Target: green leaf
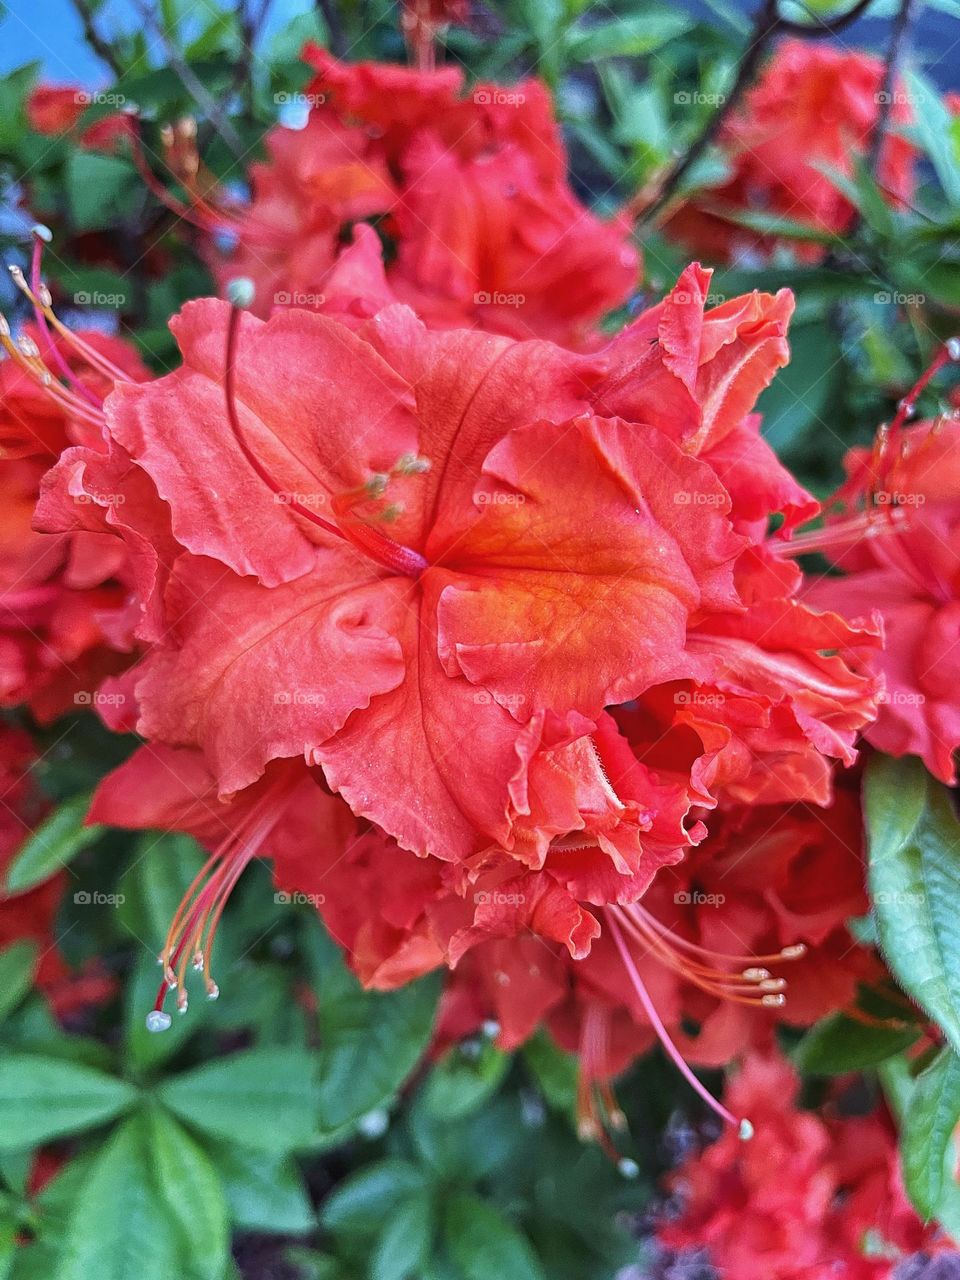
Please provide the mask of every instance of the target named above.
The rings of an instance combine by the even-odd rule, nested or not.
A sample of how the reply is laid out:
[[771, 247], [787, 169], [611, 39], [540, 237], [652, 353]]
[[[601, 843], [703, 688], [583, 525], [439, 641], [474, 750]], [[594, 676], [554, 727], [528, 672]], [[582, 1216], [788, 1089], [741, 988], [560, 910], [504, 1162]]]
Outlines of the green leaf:
[[297, 1164], [288, 1157], [253, 1151], [233, 1145], [218, 1143], [208, 1150], [220, 1176], [234, 1225], [243, 1230], [298, 1235], [312, 1231], [316, 1225], [316, 1218]]
[[0, 1061], [0, 1148], [10, 1150], [32, 1147], [54, 1138], [83, 1131], [104, 1123], [129, 1109], [138, 1097], [137, 1089], [125, 1082], [90, 1068], [61, 1060], [23, 1054], [6, 1054]]
[[[910, 1065], [904, 1056], [889, 1060], [878, 1069], [886, 1097], [895, 1116], [902, 1127], [916, 1088], [916, 1082], [911, 1076]], [[952, 1139], [948, 1142], [942, 1181], [942, 1192], [936, 1211], [936, 1218], [946, 1233], [955, 1239], [960, 1238], [960, 1186], [955, 1179], [956, 1157], [955, 1144]]]
[[0, 952], [0, 1021], [6, 1018], [20, 1003], [27, 993], [32, 983], [38, 949], [35, 943], [23, 940], [14, 943]]
[[891, 1028], [865, 1024], [839, 1013], [822, 1020], [807, 1032], [794, 1051], [793, 1057], [798, 1068], [805, 1074], [832, 1075], [863, 1070], [875, 1066], [901, 1052], [915, 1042], [919, 1034], [919, 1028]]
[[463, 1194], [454, 1197], [448, 1204], [445, 1219], [445, 1237], [451, 1255], [466, 1280], [489, 1280], [492, 1276], [500, 1280], [545, 1280], [544, 1273], [528, 1241], [499, 1210], [475, 1196]]
[[430, 1255], [434, 1226], [434, 1214], [432, 1196], [425, 1191], [403, 1202], [384, 1227], [371, 1258], [370, 1269], [370, 1280], [419, 1280], [423, 1266]]
[[500, 1051], [490, 1042], [485, 1040], [480, 1044], [470, 1041], [449, 1050], [431, 1071], [423, 1095], [424, 1106], [436, 1117], [453, 1121], [461, 1118], [482, 1105], [500, 1086], [510, 1065], [511, 1056]]
[[555, 1109], [573, 1114], [575, 1105], [579, 1068], [575, 1055], [565, 1052], [541, 1029], [524, 1045], [523, 1052], [524, 1061], [534, 1076], [541, 1091], [548, 1104]]
[[374, 1236], [399, 1204], [423, 1188], [423, 1176], [416, 1166], [404, 1160], [389, 1158], [366, 1166], [353, 1174], [338, 1185], [324, 1203], [321, 1212], [321, 1223], [331, 1233], [361, 1236]]
[[[737, 211], [724, 208], [717, 211], [728, 221], [754, 230], [762, 234], [780, 237], [793, 240], [827, 245], [835, 243], [837, 238], [834, 234], [818, 229], [800, 221], [771, 214], [760, 211], [744, 210]], [[712, 212], [709, 202], [705, 202], [706, 212]]]
[[[197, 1159], [196, 1148], [183, 1146], [186, 1136], [172, 1137], [172, 1129], [165, 1129], [156, 1147], [158, 1133], [152, 1120], [138, 1114], [118, 1129], [87, 1171], [63, 1234], [60, 1258], [52, 1280], [169, 1280], [222, 1280], [225, 1259], [217, 1272], [212, 1271], [212, 1234], [222, 1232], [217, 1193]], [[197, 1249], [185, 1225], [194, 1212], [197, 1216]], [[184, 1169], [173, 1169], [168, 1162], [181, 1156], [187, 1161]], [[198, 1194], [211, 1199], [209, 1204], [195, 1204], [192, 1197]]]
[[960, 914], [955, 907], [960, 895], [960, 831], [947, 789], [933, 779], [918, 760], [910, 757], [899, 761], [876, 755], [867, 767], [864, 785], [864, 804], [868, 838], [868, 886], [877, 921], [880, 946], [893, 973], [908, 992], [941, 1027], [953, 1047], [960, 1051]]
[[567, 47], [571, 56], [579, 60], [596, 60], [609, 57], [639, 57], [651, 52], [688, 31], [693, 24], [689, 16], [677, 10], [654, 10], [647, 7], [641, 12], [614, 18], [609, 21], [595, 23], [568, 31], [566, 38]]
[[[28, 93], [38, 79], [42, 63], [32, 62], [0, 77], [0, 148], [7, 149], [14, 145], [27, 127], [23, 107]], [[11, 34], [8, 26], [7, 37]]]
[[915, 1207], [924, 1219], [936, 1218], [944, 1187], [944, 1175], [950, 1141], [960, 1119], [960, 1058], [949, 1047], [942, 1049], [934, 1061], [918, 1076], [904, 1116], [901, 1134], [901, 1157], [906, 1188]]
[[218, 1173], [205, 1153], [171, 1116], [158, 1107], [153, 1107], [143, 1117], [147, 1161], [159, 1198], [165, 1203], [167, 1216], [177, 1224], [184, 1250], [189, 1256], [189, 1269], [184, 1274], [184, 1280], [221, 1280], [229, 1255], [229, 1222], [226, 1202]]
[[317, 1057], [293, 1048], [266, 1048], [250, 1050], [208, 1063], [165, 1082], [159, 1090], [159, 1097], [170, 1110], [201, 1132], [257, 1150], [284, 1154], [309, 1145], [316, 1135], [317, 1091]]
[[82, 793], [63, 803], [35, 830], [22, 847], [8, 872], [6, 886], [9, 893], [16, 894], [29, 890], [69, 864], [81, 851], [99, 837], [104, 828], [98, 825], [84, 826], [84, 820], [90, 804], [90, 796]]
[[320, 1055], [320, 1129], [333, 1134], [391, 1099], [417, 1064], [430, 1040], [440, 989], [440, 975], [433, 974], [392, 993], [366, 992], [347, 969], [338, 949], [316, 920], [310, 920], [307, 944], [319, 998], [319, 1018], [322, 1048]]
[[131, 195], [139, 191], [139, 177], [130, 163], [117, 157], [81, 150], [74, 150], [69, 153], [66, 168], [66, 182], [72, 220], [76, 230], [98, 229], [114, 223]]
[[914, 102], [915, 132], [920, 144], [928, 156], [948, 201], [955, 206], [960, 204], [960, 167], [951, 140], [952, 115], [944, 103], [942, 96], [928, 79], [914, 68], [907, 68], [904, 73], [909, 92]]

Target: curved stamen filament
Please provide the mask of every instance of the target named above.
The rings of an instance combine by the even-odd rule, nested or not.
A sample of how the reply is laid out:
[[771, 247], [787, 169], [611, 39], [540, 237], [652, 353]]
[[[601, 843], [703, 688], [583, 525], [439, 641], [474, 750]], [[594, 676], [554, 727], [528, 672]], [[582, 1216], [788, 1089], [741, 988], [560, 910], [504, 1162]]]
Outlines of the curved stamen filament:
[[741, 1137], [746, 1139], [752, 1136], [753, 1130], [748, 1120], [734, 1116], [720, 1101], [713, 1096], [692, 1071], [671, 1038], [643, 982], [620, 928], [614, 913], [617, 909], [608, 909], [605, 914], [610, 932], [631, 982], [649, 1020], [665, 1051], [691, 1087], [716, 1114], [739, 1132]]
[[609, 1033], [609, 1012], [598, 1000], [586, 1003], [581, 1027], [576, 1109], [578, 1136], [584, 1141], [596, 1141], [612, 1161], [619, 1162], [620, 1156], [611, 1139], [611, 1132], [623, 1132], [627, 1127], [626, 1118], [617, 1101], [609, 1082], [599, 1077], [605, 1069], [608, 1057]]
[[30, 339], [22, 338], [18, 341], [13, 341], [7, 321], [0, 314], [0, 345], [23, 372], [27, 374], [53, 402], [66, 412], [102, 430], [104, 420], [101, 412], [94, 409], [78, 398], [67, 388], [55, 378], [39, 357], [39, 351]]
[[74, 331], [68, 328], [53, 311], [48, 291], [42, 285], [38, 292], [34, 293], [18, 266], [12, 264], [9, 269], [15, 285], [41, 313], [61, 337], [82, 356], [88, 365], [95, 369], [112, 382], [131, 382], [129, 375], [122, 370]]
[[[632, 937], [669, 969], [711, 995], [730, 1002], [760, 1007], [777, 1007], [786, 1002], [783, 992], [787, 985], [785, 980], [774, 976], [765, 968], [759, 966], [755, 961], [770, 957], [753, 957], [754, 963], [738, 971], [735, 967], [743, 963], [743, 957], [714, 957], [722, 962], [723, 967], [715, 967], [681, 955], [677, 945], [681, 940], [667, 932], [662, 934], [652, 927], [652, 917], [643, 918], [647, 913], [631, 914], [632, 908], [618, 908], [621, 921]], [[797, 951], [794, 956], [779, 954], [778, 959], [796, 958], [803, 951]], [[712, 953], [703, 951], [704, 955], [713, 958]]]
[[41, 335], [47, 355], [69, 386], [97, 409], [102, 408], [102, 402], [77, 377], [61, 354], [51, 333], [46, 317], [38, 303], [43, 288], [41, 275], [43, 246], [53, 237], [47, 228], [38, 226], [33, 230], [33, 248], [31, 258], [31, 288], [34, 298], [33, 306], [37, 328]]
[[[248, 444], [240, 423], [235, 391], [237, 341], [242, 311], [237, 302], [232, 302], [227, 331], [224, 384], [227, 417], [233, 435], [245, 459], [257, 475], [274, 494], [282, 495], [286, 506], [325, 532], [353, 545], [381, 565], [396, 573], [416, 578], [427, 566], [427, 562], [419, 553], [392, 540], [380, 531], [361, 521], [348, 518], [350, 511], [362, 501], [368, 501], [379, 495], [388, 477], [375, 477], [368, 485], [344, 495], [335, 496], [331, 503], [339, 522], [334, 523], [321, 516], [284, 489]], [[400, 459], [398, 470], [423, 470], [420, 459]]]
[[258, 854], [264, 841], [281, 816], [289, 784], [285, 780], [266, 795], [246, 818], [238, 832], [229, 834], [206, 861], [184, 896], [171, 924], [160, 957], [163, 974], [153, 1009], [146, 1020], [149, 1030], [162, 1030], [169, 1026], [170, 1020], [163, 1007], [169, 992], [175, 989], [178, 1011], [185, 1012], [187, 1008], [186, 974], [189, 963], [202, 972], [208, 998], [215, 999], [220, 992], [210, 973], [211, 956], [220, 921], [228, 899], [247, 866]]
[[[160, 203], [179, 218], [207, 234], [226, 233], [260, 245], [264, 249], [283, 248], [287, 242], [276, 229], [260, 224], [249, 216], [239, 216], [213, 204], [200, 192], [196, 177], [199, 167], [199, 157], [195, 158], [195, 172], [176, 173], [168, 163], [168, 169], [189, 194], [190, 203], [180, 200], [155, 176], [148, 163], [144, 151], [139, 119], [134, 116], [128, 137], [133, 162], [143, 183]], [[172, 144], [172, 130], [169, 143], [164, 136], [165, 147], [169, 150]], [[194, 156], [189, 167], [194, 168]]]

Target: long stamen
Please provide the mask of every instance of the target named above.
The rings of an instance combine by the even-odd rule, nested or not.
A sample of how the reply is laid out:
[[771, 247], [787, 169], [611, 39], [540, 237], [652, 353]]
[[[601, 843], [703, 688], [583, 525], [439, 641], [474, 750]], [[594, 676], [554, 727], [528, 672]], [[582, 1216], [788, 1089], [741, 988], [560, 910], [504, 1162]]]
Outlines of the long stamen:
[[161, 1031], [170, 1027], [171, 1017], [163, 1008], [169, 991], [175, 990], [177, 1008], [182, 1014], [187, 1008], [186, 973], [191, 961], [196, 969], [201, 970], [208, 998], [217, 999], [219, 988], [211, 976], [210, 965], [213, 946], [224, 909], [234, 887], [248, 865], [258, 854], [265, 840], [281, 816], [290, 782], [282, 780], [249, 812], [238, 832], [229, 834], [206, 861], [184, 896], [171, 924], [160, 957], [163, 973], [155, 1003], [146, 1020], [149, 1031]]
[[91, 424], [99, 430], [103, 425], [102, 413], [96, 411], [78, 398], [67, 388], [57, 381], [39, 358], [39, 350], [30, 338], [22, 337], [16, 341], [12, 339], [9, 326], [5, 318], [0, 313], [0, 345], [23, 372], [27, 374], [51, 400], [66, 412]]
[[[895, 477], [910, 455], [903, 429], [915, 413], [918, 399], [942, 369], [949, 364], [960, 364], [960, 337], [951, 337], [938, 348], [929, 364], [906, 396], [901, 399], [891, 423], [882, 423], [876, 433], [868, 465], [840, 487], [826, 505], [828, 510], [849, 512], [839, 518], [831, 518], [820, 528], [800, 534], [790, 539], [774, 539], [768, 545], [773, 553], [782, 557], [792, 557], [820, 551], [830, 552], [865, 539], [906, 532], [916, 516], [897, 504]], [[885, 537], [878, 545], [878, 554], [898, 555], [899, 539]], [[908, 572], [925, 582], [928, 578], [927, 565], [906, 565]], [[936, 423], [920, 447], [926, 445], [939, 428]]]
[[805, 953], [805, 945], [797, 944], [768, 956], [727, 956], [701, 947], [675, 935], [640, 907], [618, 908], [618, 916], [630, 935], [673, 972], [715, 997], [731, 1002], [756, 1007], [781, 1007], [785, 1002], [786, 980], [771, 974], [764, 964], [796, 959]]
[[79, 353], [88, 364], [113, 382], [131, 382], [129, 375], [83, 339], [80, 335], [66, 326], [53, 311], [48, 291], [43, 286], [37, 294], [30, 287], [18, 266], [10, 265], [9, 271], [16, 286], [42, 314], [62, 338]]
[[641, 978], [613, 911], [608, 909], [605, 914], [610, 932], [631, 982], [649, 1020], [665, 1051], [691, 1087], [717, 1115], [739, 1132], [741, 1138], [745, 1140], [753, 1137], [753, 1127], [747, 1118], [736, 1118], [718, 1099], [717, 1100], [694, 1074], [672, 1040]]
[[[389, 477], [376, 477], [366, 486], [351, 493], [334, 497], [331, 504], [340, 523], [332, 523], [286, 492], [248, 444], [240, 424], [235, 392], [236, 352], [242, 311], [253, 299], [253, 285], [248, 279], [232, 281], [227, 291], [231, 309], [227, 330], [224, 383], [227, 418], [232, 432], [245, 459], [264, 484], [276, 494], [283, 494], [285, 505], [322, 530], [352, 544], [382, 565], [397, 573], [415, 578], [427, 568], [427, 560], [419, 553], [392, 540], [378, 530], [359, 520], [347, 520], [348, 515], [358, 503], [378, 496]], [[425, 460], [400, 458], [395, 470], [409, 474], [426, 468]]]
[[31, 290], [36, 300], [33, 305], [37, 327], [41, 335], [48, 358], [52, 361], [66, 382], [79, 394], [97, 409], [102, 408], [102, 403], [82, 382], [75, 374], [61, 354], [54, 340], [39, 301], [43, 287], [41, 274], [43, 246], [52, 242], [52, 233], [44, 226], [39, 224], [33, 228], [33, 249], [31, 257]]

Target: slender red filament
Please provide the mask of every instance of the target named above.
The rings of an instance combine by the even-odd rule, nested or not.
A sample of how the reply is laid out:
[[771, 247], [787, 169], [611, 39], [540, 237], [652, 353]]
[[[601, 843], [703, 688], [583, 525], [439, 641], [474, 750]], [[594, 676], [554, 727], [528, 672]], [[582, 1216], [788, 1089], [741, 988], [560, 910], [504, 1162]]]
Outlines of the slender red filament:
[[613, 910], [608, 909], [606, 913], [607, 923], [629, 978], [649, 1020], [665, 1051], [691, 1087], [717, 1115], [747, 1138], [752, 1134], [752, 1128], [746, 1120], [737, 1118], [717, 1099], [713, 1096], [692, 1071], [671, 1038], [641, 978], [634, 960], [621, 931]]
[[382, 566], [398, 574], [415, 578], [427, 568], [427, 561], [416, 551], [397, 543], [378, 530], [360, 521], [348, 518], [350, 510], [360, 501], [372, 497], [371, 492], [366, 489], [334, 498], [331, 503], [339, 523], [328, 521], [284, 489], [248, 444], [240, 424], [235, 392], [236, 352], [242, 311], [234, 304], [228, 321], [224, 383], [227, 416], [232, 432], [245, 459], [257, 475], [272, 492], [283, 495], [285, 505], [323, 531], [351, 544]]

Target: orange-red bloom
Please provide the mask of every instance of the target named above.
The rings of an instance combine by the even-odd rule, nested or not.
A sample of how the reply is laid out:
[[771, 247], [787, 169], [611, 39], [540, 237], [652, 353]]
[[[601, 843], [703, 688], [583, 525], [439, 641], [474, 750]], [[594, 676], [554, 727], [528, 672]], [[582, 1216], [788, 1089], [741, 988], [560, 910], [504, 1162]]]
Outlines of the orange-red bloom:
[[[72, 132], [91, 102], [91, 95], [77, 86], [63, 86], [40, 84], [33, 89], [27, 99], [25, 109], [28, 123], [35, 132], [45, 135], [58, 135]], [[88, 150], [109, 151], [114, 149], [119, 139], [129, 135], [131, 121], [122, 113], [115, 113], [97, 120], [82, 131], [77, 139], [78, 145]]]
[[313, 46], [304, 55], [318, 73], [305, 92], [313, 107], [305, 130], [275, 129], [267, 139], [269, 162], [253, 167], [254, 202], [235, 230], [240, 240], [235, 252], [215, 265], [221, 279], [240, 274], [255, 281], [259, 315], [278, 305], [322, 306], [339, 241], [352, 222], [381, 214], [394, 259], [387, 273], [393, 290], [434, 327], [478, 327], [523, 338], [537, 336], [578, 346], [590, 340], [599, 318], [626, 302], [638, 279], [638, 260], [626, 221], [602, 222], [575, 198], [567, 181], [565, 152], [546, 87], [532, 79], [511, 88], [479, 84], [465, 97], [462, 73], [453, 67], [429, 72], [371, 63], [343, 64]]
[[934, 1226], [925, 1226], [909, 1205], [900, 1179], [894, 1133], [885, 1114], [844, 1118], [832, 1106], [825, 1116], [797, 1108], [799, 1081], [791, 1067], [779, 1056], [750, 1056], [728, 1085], [727, 1100], [735, 1111], [752, 1117], [756, 1137], [744, 1144], [728, 1131], [701, 1153], [690, 1157], [670, 1180], [680, 1206], [678, 1217], [660, 1222], [658, 1237], [672, 1249], [704, 1250], [726, 1280], [830, 1280], [839, 1275], [855, 1280], [891, 1280], [900, 1260], [918, 1251], [935, 1252], [950, 1245]]
[[[775, 237], [759, 234], [725, 217], [725, 212], [756, 211], [788, 219], [819, 231], [840, 234], [850, 225], [855, 209], [821, 167], [831, 168], [848, 179], [853, 176], [856, 161], [866, 156], [881, 112], [882, 62], [876, 58], [823, 43], [794, 39], [781, 43], [756, 86], [747, 94], [744, 104], [722, 128], [719, 143], [731, 172], [723, 184], [700, 193], [671, 218], [669, 229], [683, 244], [717, 262], [769, 251], [777, 242]], [[879, 187], [892, 206], [899, 207], [911, 198], [917, 149], [897, 131], [913, 117], [907, 97], [899, 85], [889, 111], [893, 129], [887, 133], [881, 150], [878, 177]], [[816, 261], [825, 251], [815, 244], [796, 243], [795, 251], [803, 260]]]
[[[429, 332], [406, 307], [278, 313], [265, 323], [210, 300], [189, 305], [173, 324], [185, 358], [181, 369], [152, 383], [119, 385], [106, 406], [110, 452], [68, 450], [46, 485], [40, 516], [51, 528], [75, 527], [78, 496], [86, 527], [121, 534], [134, 564], [141, 636], [157, 643], [114, 688], [124, 696], [117, 727], [136, 728], [152, 745], [131, 767], [148, 779], [157, 761], [192, 760], [208, 792], [279, 829], [281, 776], [339, 793], [359, 839], [275, 851], [259, 825], [214, 854], [210, 880], [167, 944], [168, 984], [181, 985], [180, 965], [255, 849], [273, 854], [280, 884], [314, 896], [366, 984], [385, 987], [532, 934], [576, 961], [599, 939], [607, 958], [655, 875], [706, 834], [697, 814], [726, 798], [829, 800], [830, 758], [852, 760], [856, 728], [871, 716], [876, 689], [851, 658], [871, 637], [797, 603], [798, 574], [765, 547], [767, 517], [780, 510], [787, 529], [815, 506], [760, 441], [752, 402], [787, 356], [784, 333], [791, 301], [757, 295], [706, 311], [708, 275], [691, 267], [672, 296], [603, 351], [591, 355], [469, 331]], [[142, 791], [125, 771], [100, 794], [114, 820], [143, 821]], [[556, 1002], [546, 981], [513, 1026], [528, 1026]], [[176, 827], [194, 803], [188, 791], [165, 818]], [[125, 495], [122, 506], [103, 501], [103, 489]]]
[[[99, 532], [75, 531], [53, 538], [35, 533], [31, 525], [42, 478], [64, 448], [80, 442], [102, 450], [102, 398], [114, 384], [105, 367], [92, 366], [70, 341], [30, 326], [17, 342], [5, 339], [11, 358], [0, 363], [0, 488], [3, 516], [0, 526], [0, 704], [10, 707], [26, 703], [41, 720], [51, 719], [80, 701], [88, 703], [103, 678], [125, 661], [115, 649], [129, 647], [128, 628], [121, 623], [127, 594], [121, 582], [127, 560], [121, 545]], [[94, 332], [75, 335], [98, 358], [113, 365], [122, 376], [145, 378], [147, 370], [124, 342]], [[65, 383], [55, 379], [62, 369], [69, 378]]]
[[[828, 528], [824, 546], [844, 576], [821, 578], [807, 590], [807, 599], [819, 607], [830, 607], [857, 621], [878, 614], [883, 623], [885, 647], [871, 658], [886, 679], [877, 722], [866, 731], [870, 743], [892, 756], [918, 755], [935, 775], [951, 785], [956, 781], [954, 755], [960, 743], [960, 475], [957, 465], [960, 423], [954, 416], [935, 422], [922, 422], [906, 429], [896, 443], [896, 460], [878, 470], [875, 452], [853, 449], [846, 460], [850, 480], [841, 493], [851, 512], [849, 520]], [[859, 520], [859, 538], [845, 541], [845, 530]]]

